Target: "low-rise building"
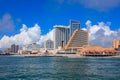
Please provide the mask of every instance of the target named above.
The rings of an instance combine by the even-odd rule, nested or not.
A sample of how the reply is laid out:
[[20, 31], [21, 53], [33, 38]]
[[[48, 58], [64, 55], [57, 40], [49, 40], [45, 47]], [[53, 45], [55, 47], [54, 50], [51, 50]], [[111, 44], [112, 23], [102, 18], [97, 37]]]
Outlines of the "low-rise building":
[[120, 40], [115, 39], [113, 42], [113, 46], [115, 49], [119, 47], [120, 43]]
[[53, 49], [54, 47], [54, 42], [51, 40], [49, 39], [45, 41], [44, 44], [44, 48], [47, 49]]

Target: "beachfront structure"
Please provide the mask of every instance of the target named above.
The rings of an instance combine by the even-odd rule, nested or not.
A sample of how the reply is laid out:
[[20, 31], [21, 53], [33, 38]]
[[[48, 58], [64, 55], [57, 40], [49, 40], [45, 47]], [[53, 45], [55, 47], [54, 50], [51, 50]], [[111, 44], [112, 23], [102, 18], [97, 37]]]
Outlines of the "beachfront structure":
[[49, 49], [53, 49], [54, 47], [54, 42], [51, 40], [49, 39], [44, 42], [44, 48], [47, 49], [45, 48]]
[[22, 50], [27, 51], [40, 50], [40, 45], [36, 44], [37, 43], [33, 43], [31, 44], [30, 44], [23, 46]]
[[6, 54], [10, 54], [11, 52], [11, 48], [6, 48], [5, 52]]
[[56, 25], [55, 27], [54, 25], [54, 48], [57, 49], [60, 47], [62, 47], [66, 45], [69, 39], [69, 36], [70, 28], [66, 26], [67, 27], [63, 26]]
[[88, 35], [88, 31], [87, 30], [83, 30], [77, 29], [77, 31], [76, 29], [70, 38], [65, 48], [65, 50], [70, 49], [70, 50], [74, 49], [78, 50], [77, 49], [87, 45], [89, 44], [88, 39], [89, 38]]
[[113, 48], [104, 48], [99, 46], [91, 45], [87, 45], [89, 46], [82, 47], [82, 48], [77, 50], [77, 54], [88, 56], [113, 56], [119, 54], [119, 51], [117, 51]]
[[119, 47], [120, 43], [120, 40], [115, 39], [113, 42], [113, 46], [115, 49]]
[[76, 20], [70, 20], [70, 37], [71, 37], [73, 33], [76, 29], [80, 29], [80, 22]]

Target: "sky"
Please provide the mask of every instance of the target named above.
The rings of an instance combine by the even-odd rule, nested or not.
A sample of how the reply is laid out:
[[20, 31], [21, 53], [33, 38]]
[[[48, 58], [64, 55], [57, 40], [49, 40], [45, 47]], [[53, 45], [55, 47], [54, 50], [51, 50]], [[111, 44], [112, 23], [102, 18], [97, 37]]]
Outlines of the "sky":
[[0, 48], [4, 47], [5, 48], [15, 43], [15, 44], [22, 45], [28, 44], [32, 42], [36, 42], [40, 44], [43, 41], [49, 38], [52, 39], [53, 39], [52, 32], [53, 34], [53, 29], [55, 25], [60, 25], [69, 26], [69, 20], [73, 19], [74, 20], [79, 20], [81, 25], [81, 29], [86, 29], [90, 31], [90, 38], [89, 40], [91, 44], [99, 45], [101, 46], [108, 47], [112, 46], [112, 40], [115, 39], [120, 39], [120, 34], [119, 36], [120, 30], [120, 15], [119, 17], [120, 11], [120, 0], [28, 0], [0, 0]]

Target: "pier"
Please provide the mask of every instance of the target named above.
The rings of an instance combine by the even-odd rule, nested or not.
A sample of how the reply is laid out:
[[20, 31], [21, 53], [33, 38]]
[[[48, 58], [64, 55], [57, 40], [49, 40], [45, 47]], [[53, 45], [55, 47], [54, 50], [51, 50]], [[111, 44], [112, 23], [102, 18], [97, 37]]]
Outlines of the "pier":
[[84, 56], [115, 56], [120, 55], [120, 51], [118, 51], [113, 48], [103, 48], [99, 46], [88, 46], [86, 47], [81, 48], [83, 49], [78, 49], [77, 53]]

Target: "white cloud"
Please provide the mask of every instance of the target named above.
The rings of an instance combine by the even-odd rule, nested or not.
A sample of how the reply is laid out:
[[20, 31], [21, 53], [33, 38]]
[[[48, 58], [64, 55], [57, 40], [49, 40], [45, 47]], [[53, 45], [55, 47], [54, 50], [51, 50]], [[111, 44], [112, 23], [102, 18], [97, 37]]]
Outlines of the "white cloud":
[[[54, 29], [49, 31], [46, 35], [41, 35], [41, 31], [40, 26], [36, 24], [32, 27], [30, 27], [28, 28], [24, 23], [21, 29], [20, 28], [20, 33], [17, 34], [9, 37], [9, 36], [4, 35], [1, 39], [0, 42], [0, 48], [7, 48], [11, 46], [13, 44], [24, 45], [29, 44], [35, 42], [38, 44], [42, 44], [45, 40], [49, 39], [53, 40], [53, 37]], [[92, 21], [88, 20], [86, 23], [86, 28], [83, 28], [84, 30], [88, 29], [89, 31], [90, 38], [89, 39], [90, 44], [95, 45], [97, 45], [105, 47], [111, 47], [113, 44], [113, 40], [116, 39], [120, 39], [120, 29], [117, 30], [119, 31], [114, 31], [110, 29], [110, 24], [111, 24], [110, 22], [106, 23], [102, 22], [97, 22], [99, 23], [94, 25], [93, 26]]]
[[53, 36], [54, 30], [55, 29], [51, 30], [45, 35], [42, 35], [40, 39], [37, 43], [40, 44], [38, 43], [43, 43], [45, 41], [49, 39], [53, 41]]
[[86, 23], [87, 29], [88, 29], [90, 33], [89, 32], [90, 37], [89, 42], [90, 40], [90, 44], [97, 45], [104, 47], [111, 47], [113, 44], [113, 40], [116, 39], [120, 39], [120, 30], [116, 31], [111, 30], [110, 27], [110, 22], [106, 23], [102, 22], [98, 22], [98, 24], [96, 25], [92, 25], [92, 23], [89, 19]]
[[58, 0], [58, 3], [63, 4], [65, 3], [63, 2], [67, 2], [69, 4], [79, 4], [86, 8], [95, 9], [93, 10], [102, 11], [107, 11], [120, 6], [120, 0]]
[[116, 7], [120, 6], [120, 0], [75, 0], [78, 2], [84, 6], [84, 7], [89, 8], [95, 9], [99, 11], [106, 11]]
[[14, 29], [14, 24], [12, 19], [10, 15], [9, 14], [5, 14], [5, 16], [4, 14], [1, 20], [0, 18], [0, 32], [4, 32], [13, 31]]
[[41, 30], [39, 25], [37, 24], [36, 23], [33, 27], [29, 27], [29, 28], [24, 24], [23, 23], [21, 30], [20, 28], [20, 33], [17, 34], [9, 37], [9, 36], [4, 35], [0, 41], [0, 48], [7, 48], [11, 46], [12, 44], [16, 44], [22, 46], [23, 45], [30, 44], [36, 42], [38, 44], [42, 44], [45, 40], [49, 39], [53, 40], [53, 31], [55, 30], [52, 30], [45, 35], [41, 35]]
[[20, 28], [20, 32], [24, 32], [27, 31], [28, 28], [27, 27], [25, 24], [23, 24], [21, 30]]

